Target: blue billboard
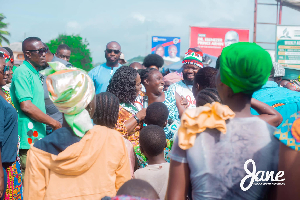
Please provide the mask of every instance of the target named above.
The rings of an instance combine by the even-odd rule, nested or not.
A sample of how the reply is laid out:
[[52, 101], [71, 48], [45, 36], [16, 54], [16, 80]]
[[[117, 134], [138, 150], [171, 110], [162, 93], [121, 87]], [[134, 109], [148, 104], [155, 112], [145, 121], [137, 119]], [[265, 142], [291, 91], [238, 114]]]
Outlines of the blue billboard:
[[165, 60], [169, 61], [176, 62], [180, 61], [180, 41], [181, 43], [180, 37], [170, 37], [156, 36], [152, 36], [152, 47], [151, 52], [159, 55]]

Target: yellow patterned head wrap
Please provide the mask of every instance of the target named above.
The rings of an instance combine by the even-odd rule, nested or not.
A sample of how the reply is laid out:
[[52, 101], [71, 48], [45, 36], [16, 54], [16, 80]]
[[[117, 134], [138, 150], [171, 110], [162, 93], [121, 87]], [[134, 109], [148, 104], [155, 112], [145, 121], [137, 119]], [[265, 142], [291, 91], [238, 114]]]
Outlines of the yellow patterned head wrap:
[[77, 68], [68, 68], [60, 62], [49, 62], [49, 65], [51, 68], [41, 71], [40, 73], [47, 76], [46, 82], [49, 93], [50, 98], [59, 111], [65, 114], [64, 116], [67, 122], [73, 130], [76, 135], [82, 138], [86, 132], [92, 128], [93, 126], [91, 119], [87, 110], [85, 109], [92, 100], [95, 94], [95, 90], [93, 82], [90, 78], [85, 71]]

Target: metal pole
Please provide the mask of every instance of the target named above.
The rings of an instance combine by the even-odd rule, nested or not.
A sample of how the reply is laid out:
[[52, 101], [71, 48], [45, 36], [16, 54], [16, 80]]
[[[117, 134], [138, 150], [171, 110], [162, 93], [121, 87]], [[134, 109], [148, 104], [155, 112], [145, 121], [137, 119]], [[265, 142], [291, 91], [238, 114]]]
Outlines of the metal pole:
[[280, 5], [279, 18], [279, 25], [281, 25], [282, 13], [282, 0], [280, 0]]
[[254, 44], [256, 41], [256, 35], [257, 21], [257, 5], [258, 1], [257, 3], [258, 0], [255, 0], [254, 15], [254, 24], [253, 39]]

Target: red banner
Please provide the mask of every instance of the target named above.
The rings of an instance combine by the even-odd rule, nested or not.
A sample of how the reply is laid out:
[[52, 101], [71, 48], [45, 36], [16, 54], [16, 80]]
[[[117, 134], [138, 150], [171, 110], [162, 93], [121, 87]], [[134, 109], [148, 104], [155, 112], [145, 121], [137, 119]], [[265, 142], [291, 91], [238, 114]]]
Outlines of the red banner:
[[211, 28], [193, 27], [189, 27], [191, 28], [190, 35], [190, 43], [189, 48], [197, 47], [201, 48], [204, 54], [205, 53], [214, 56], [218, 57], [221, 53], [223, 48], [226, 46], [228, 46], [233, 43], [240, 42], [249, 42], [249, 30], [245, 29], [220, 28]]

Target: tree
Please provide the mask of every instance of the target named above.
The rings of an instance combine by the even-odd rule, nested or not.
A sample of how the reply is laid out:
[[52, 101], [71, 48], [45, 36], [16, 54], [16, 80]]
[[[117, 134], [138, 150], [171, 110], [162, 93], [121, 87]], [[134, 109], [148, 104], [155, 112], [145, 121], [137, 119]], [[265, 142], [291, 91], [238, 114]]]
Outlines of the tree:
[[75, 67], [80, 68], [84, 70], [89, 71], [93, 68], [92, 61], [92, 59], [90, 55], [90, 51], [88, 48], [89, 44], [85, 38], [84, 42], [81, 36], [77, 35], [68, 35], [60, 34], [57, 39], [51, 40], [50, 42], [46, 43], [48, 45], [49, 49], [52, 53], [55, 53], [57, 49], [60, 44], [65, 44], [69, 46], [71, 50], [70, 63]]
[[4, 36], [10, 36], [10, 33], [7, 31], [2, 30], [6, 28], [7, 28], [8, 24], [9, 23], [5, 23], [2, 21], [6, 18], [1, 12], [0, 15], [0, 46], [2, 46], [2, 41], [4, 41], [8, 44], [9, 44], [9, 40]]

